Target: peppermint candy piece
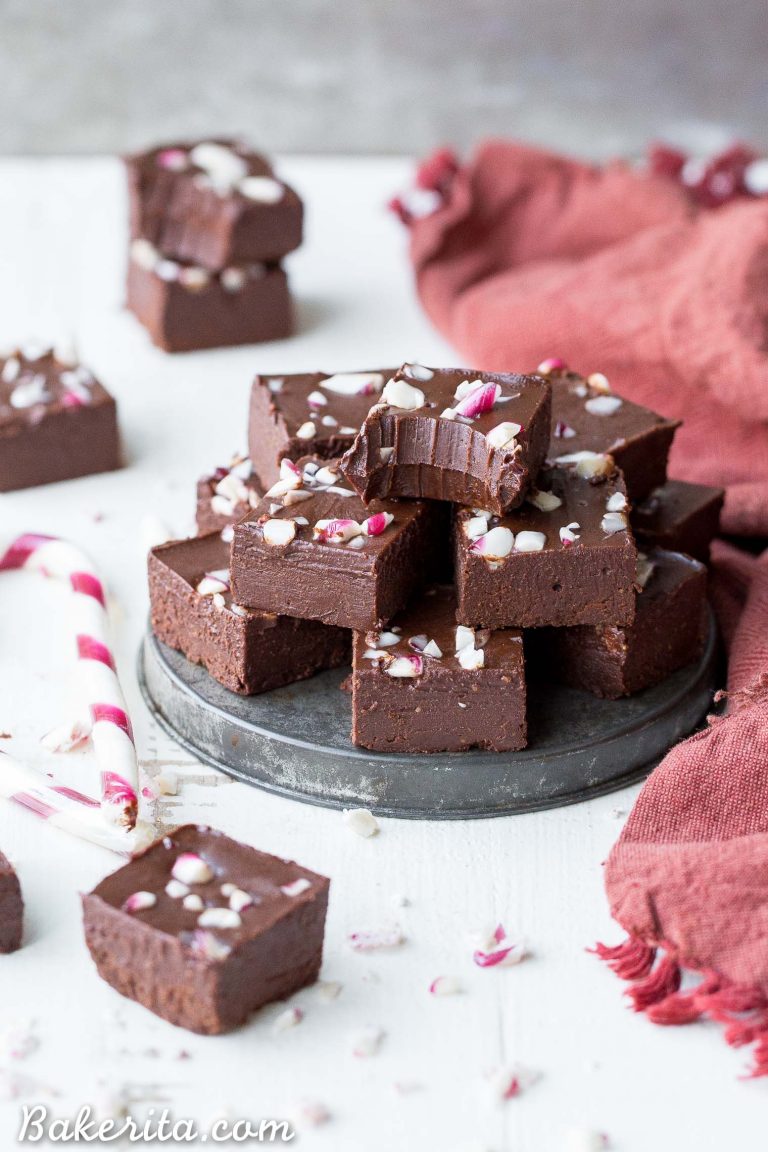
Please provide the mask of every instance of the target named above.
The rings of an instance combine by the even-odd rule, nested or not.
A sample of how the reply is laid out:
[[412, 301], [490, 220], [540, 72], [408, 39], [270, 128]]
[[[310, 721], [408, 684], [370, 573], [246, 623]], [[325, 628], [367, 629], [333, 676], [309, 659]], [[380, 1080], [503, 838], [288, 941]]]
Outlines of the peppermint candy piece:
[[625, 494], [621, 492], [615, 492], [608, 498], [606, 505], [606, 512], [617, 512], [626, 510], [628, 506], [628, 502]]
[[41, 374], [37, 374], [30, 379], [24, 380], [17, 384], [11, 393], [9, 400], [11, 407], [18, 410], [30, 408], [36, 405], [50, 403], [53, 398], [47, 387], [46, 377]]
[[281, 886], [281, 892], [288, 897], [295, 898], [311, 888], [311, 883], [306, 877], [301, 877], [288, 884]]
[[208, 864], [198, 855], [194, 853], [181, 853], [174, 862], [171, 872], [173, 878], [187, 885], [209, 883], [213, 878], [214, 873]]
[[241, 195], [255, 202], [266, 204], [277, 204], [283, 199], [285, 192], [284, 186], [274, 179], [266, 176], [248, 176], [238, 182], [237, 188]]
[[314, 422], [310, 420], [303, 423], [298, 429], [295, 434], [298, 439], [305, 440], [309, 440], [316, 436], [316, 426]]
[[314, 539], [329, 543], [346, 543], [361, 534], [362, 530], [361, 526], [357, 521], [350, 519], [322, 519], [316, 522], [313, 531]]
[[406, 363], [403, 367], [403, 371], [410, 379], [422, 382], [428, 381], [434, 377], [434, 371], [429, 368], [418, 363]]
[[536, 374], [541, 375], [548, 375], [567, 371], [567, 364], [563, 359], [555, 357], [550, 357], [541, 362], [536, 369]]
[[137, 891], [130, 895], [123, 904], [123, 910], [132, 913], [146, 910], [155, 906], [157, 902], [157, 898], [155, 894], [147, 891]]
[[391, 525], [394, 520], [393, 514], [386, 512], [381, 512], [375, 514], [363, 521], [361, 528], [363, 534], [372, 537], [379, 536]]
[[490, 430], [486, 435], [486, 442], [492, 447], [496, 449], [513, 448], [516, 444], [516, 437], [522, 429], [522, 425], [512, 422], [503, 422]]
[[497, 526], [475, 540], [470, 546], [470, 551], [481, 556], [487, 560], [494, 561], [503, 559], [512, 552], [515, 542], [515, 537], [511, 530], [502, 526]]
[[420, 655], [408, 655], [406, 656], [394, 657], [384, 664], [384, 670], [389, 677], [398, 678], [414, 678], [420, 676], [423, 672], [423, 661]]
[[615, 414], [622, 406], [623, 402], [621, 398], [610, 395], [599, 395], [586, 400], [584, 407], [591, 415], [606, 416]]
[[465, 670], [472, 671], [480, 669], [484, 666], [485, 656], [483, 649], [474, 648], [474, 640], [472, 646], [467, 645], [463, 647], [457, 652], [456, 657], [461, 667]]
[[519, 532], [515, 538], [514, 550], [518, 552], [538, 552], [543, 550], [546, 544], [546, 534], [536, 531], [526, 531]]
[[527, 498], [527, 502], [544, 512], [549, 512], [554, 510], [562, 505], [562, 500], [554, 493], [536, 489], [532, 489]]
[[557, 457], [554, 462], [566, 466], [573, 466], [578, 476], [588, 479], [610, 474], [614, 467], [612, 458], [608, 455], [589, 451], [583, 451]]
[[625, 514], [620, 512], [606, 512], [601, 521], [601, 527], [604, 533], [608, 535], [612, 535], [626, 530], [628, 526]]
[[271, 546], [279, 547], [288, 545], [295, 538], [296, 532], [296, 527], [294, 522], [289, 519], [267, 519], [264, 524], [262, 530], [264, 541]]
[[370, 395], [380, 393], [384, 385], [384, 376], [379, 373], [347, 373], [335, 374], [320, 382], [320, 386], [325, 390], [342, 396], [361, 395]]
[[380, 832], [380, 825], [370, 810], [362, 808], [357, 809], [344, 809], [342, 816], [344, 826], [362, 838], [372, 838]]
[[473, 541], [488, 533], [488, 519], [483, 516], [473, 516], [464, 521], [463, 526], [463, 531], [469, 540]]
[[[474, 382], [481, 384], [462, 398], [455, 410], [457, 415], [471, 419], [491, 410], [495, 404], [501, 392], [500, 386], [493, 383]], [[461, 385], [457, 392], [461, 390]]]
[[425, 406], [426, 399], [424, 392], [402, 380], [391, 379], [384, 388], [382, 394], [382, 400], [387, 404], [407, 411], [416, 410]]
[[202, 142], [191, 149], [189, 156], [193, 164], [204, 170], [214, 187], [219, 191], [228, 191], [239, 182], [243, 182], [248, 173], [248, 167], [245, 161], [234, 153], [229, 147], [213, 142]]
[[240, 915], [232, 909], [215, 907], [205, 909], [198, 918], [197, 924], [201, 928], [210, 928], [226, 930], [233, 930], [241, 927], [242, 923]]
[[560, 541], [564, 547], [570, 546], [580, 539], [580, 535], [575, 531], [580, 528], [579, 522], [573, 522], [568, 525], [560, 528], [559, 533]]

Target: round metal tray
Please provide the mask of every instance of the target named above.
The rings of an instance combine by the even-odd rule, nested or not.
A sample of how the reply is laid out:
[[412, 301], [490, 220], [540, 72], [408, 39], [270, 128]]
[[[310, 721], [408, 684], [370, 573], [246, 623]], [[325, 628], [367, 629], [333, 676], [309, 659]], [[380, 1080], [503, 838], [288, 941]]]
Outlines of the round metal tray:
[[256, 697], [240, 697], [226, 690], [201, 669], [147, 634], [139, 658], [139, 679], [145, 699], [160, 725], [191, 753], [240, 780], [289, 797], [331, 807], [365, 806], [380, 814], [407, 818], [456, 819], [504, 815], [569, 804], [620, 788], [646, 775], [673, 744], [692, 731], [701, 721], [713, 700], [716, 631], [712, 622], [702, 661], [679, 671], [660, 684], [625, 700], [605, 701], [563, 686], [532, 684], [528, 690], [529, 746], [522, 752], [498, 754], [480, 751], [431, 755], [379, 754], [355, 747], [349, 739], [351, 696], [338, 688], [348, 669], [324, 673], [306, 681]]

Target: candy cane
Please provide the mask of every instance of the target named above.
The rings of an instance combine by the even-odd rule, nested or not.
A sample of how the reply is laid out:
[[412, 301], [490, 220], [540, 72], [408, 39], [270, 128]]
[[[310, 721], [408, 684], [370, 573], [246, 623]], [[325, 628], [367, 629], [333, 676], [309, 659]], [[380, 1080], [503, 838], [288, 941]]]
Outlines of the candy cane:
[[76, 741], [90, 734], [101, 775], [101, 813], [110, 825], [131, 830], [136, 826], [138, 811], [138, 767], [131, 726], [108, 640], [108, 621], [103, 584], [90, 561], [73, 545], [63, 540], [35, 534], [24, 534], [15, 539], [0, 556], [0, 571], [16, 569], [33, 570], [65, 581], [72, 590], [71, 616], [77, 651], [80, 693], [89, 715], [88, 729], [77, 724], [71, 728]]
[[129, 856], [149, 844], [154, 839], [152, 828], [140, 821], [131, 829], [105, 822], [99, 802], [71, 788], [48, 784], [40, 774], [0, 751], [0, 794], [54, 826], [116, 852]]

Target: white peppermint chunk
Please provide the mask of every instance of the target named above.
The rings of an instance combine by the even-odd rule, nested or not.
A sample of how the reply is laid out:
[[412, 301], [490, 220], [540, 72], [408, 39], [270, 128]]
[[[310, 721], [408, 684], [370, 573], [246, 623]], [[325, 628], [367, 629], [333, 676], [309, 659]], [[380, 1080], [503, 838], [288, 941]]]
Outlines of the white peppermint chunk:
[[423, 407], [426, 399], [424, 392], [402, 380], [391, 379], [385, 386], [382, 393], [382, 399], [389, 405], [405, 410], [416, 410]]
[[380, 392], [384, 385], [384, 376], [379, 373], [369, 372], [365, 373], [342, 373], [333, 375], [320, 382], [320, 386], [325, 390], [341, 395], [366, 395]]
[[307, 440], [312, 439], [316, 434], [316, 427], [313, 421], [305, 421], [296, 432], [296, 436], [298, 439]]
[[272, 546], [283, 546], [288, 544], [295, 538], [296, 532], [296, 528], [294, 522], [289, 519], [268, 519], [263, 526], [263, 537], [266, 543]]
[[253, 904], [253, 899], [248, 893], [240, 889], [236, 888], [229, 894], [229, 904], [231, 909], [238, 913]]
[[417, 657], [402, 656], [404, 657], [396, 657], [386, 666], [385, 671], [390, 677], [397, 678], [414, 678], [420, 675], [422, 671], [421, 660]]
[[234, 153], [230, 147], [213, 142], [203, 142], [194, 146], [190, 152], [190, 158], [193, 164], [204, 170], [215, 187], [220, 190], [228, 190], [247, 176], [248, 167], [245, 161]]
[[609, 535], [624, 531], [628, 528], [626, 517], [622, 512], [607, 512], [603, 517], [601, 521], [601, 527], [604, 532]]
[[155, 267], [159, 260], [159, 252], [150, 241], [144, 238], [136, 238], [131, 242], [130, 249], [131, 260], [139, 267], [146, 271], [152, 271]]
[[455, 638], [455, 650], [457, 654], [466, 647], [470, 646], [474, 646], [475, 638], [475, 634], [474, 629], [462, 625], [456, 627]]
[[242, 923], [240, 915], [235, 911], [229, 908], [209, 908], [202, 912], [197, 921], [200, 928], [236, 929], [240, 927]]
[[320, 407], [328, 405], [328, 399], [318, 390], [313, 390], [307, 397], [307, 401], [310, 406]]
[[544, 549], [546, 542], [546, 537], [544, 533], [533, 531], [523, 531], [518, 533], [515, 539], [515, 550], [519, 552], [536, 552]]
[[189, 911], [202, 911], [204, 907], [203, 899], [197, 894], [191, 893], [183, 897], [182, 903], [184, 908]]
[[484, 651], [482, 648], [478, 649], [474, 647], [474, 637], [472, 647], [468, 645], [461, 648], [457, 653], [457, 659], [463, 669], [468, 670], [476, 670], [484, 666]]
[[370, 810], [362, 808], [343, 810], [342, 819], [344, 826], [362, 838], [371, 838], [379, 833], [380, 827], [378, 822]]
[[185, 885], [209, 883], [213, 878], [213, 872], [209, 865], [198, 855], [193, 853], [182, 853], [176, 859], [171, 871], [172, 877]]
[[516, 540], [511, 530], [502, 526], [496, 526], [478, 540], [476, 544], [477, 549], [485, 559], [495, 560], [502, 559], [510, 554]]
[[432, 638], [425, 646], [423, 649], [423, 654], [437, 659], [441, 658], [443, 654], [441, 650], [435, 641]]
[[311, 882], [303, 876], [288, 884], [281, 886], [281, 890], [284, 895], [294, 898], [302, 894], [311, 888]]
[[488, 532], [488, 519], [482, 516], [474, 516], [464, 521], [463, 526], [463, 533], [471, 540], [475, 540]]
[[474, 380], [464, 380], [457, 386], [454, 397], [458, 401], [462, 400], [475, 391], [484, 386], [484, 382], [479, 378]]
[[574, 466], [577, 475], [587, 479], [610, 473], [614, 467], [612, 457], [604, 454], [587, 451], [583, 451], [556, 457], [555, 463], [568, 466]]
[[404, 364], [403, 370], [410, 379], [416, 380], [422, 382], [426, 382], [434, 377], [434, 371], [429, 368], [418, 363]]
[[513, 422], [503, 422], [490, 430], [486, 435], [486, 440], [489, 445], [496, 449], [510, 448], [515, 446], [515, 438], [521, 430], [521, 425]]
[[16, 357], [9, 357], [6, 361], [0, 374], [0, 380], [5, 383], [9, 384], [14, 382], [20, 373], [21, 367], [20, 360]]
[[590, 414], [604, 416], [612, 415], [621, 408], [623, 401], [619, 397], [611, 395], [599, 395], [586, 400], [584, 407]]
[[605, 374], [597, 372], [589, 375], [586, 379], [587, 385], [593, 389], [602, 393], [609, 393], [611, 390], [610, 382]]
[[248, 176], [238, 182], [238, 191], [247, 198], [256, 202], [267, 204], [274, 204], [283, 199], [285, 190], [283, 185], [273, 178], [265, 176]]
[[627, 507], [628, 502], [624, 493], [620, 492], [615, 492], [608, 498], [606, 505], [606, 511], [611, 512], [615, 512], [624, 511]]
[[541, 511], [548, 512], [555, 510], [562, 505], [562, 500], [554, 493], [536, 489], [532, 489], [526, 500]]
[[560, 540], [564, 544], [571, 544], [577, 541], [581, 536], [575, 531], [580, 528], [580, 524], [577, 522], [573, 522], [568, 525], [560, 528], [559, 533]]
[[9, 398], [11, 406], [15, 409], [24, 409], [32, 407], [38, 404], [44, 404], [51, 401], [52, 397], [47, 388], [46, 377], [40, 373], [30, 379], [24, 380], [16, 385]]
[[176, 879], [172, 879], [165, 885], [165, 891], [168, 896], [174, 899], [180, 899], [189, 894], [189, 889], [187, 885]]

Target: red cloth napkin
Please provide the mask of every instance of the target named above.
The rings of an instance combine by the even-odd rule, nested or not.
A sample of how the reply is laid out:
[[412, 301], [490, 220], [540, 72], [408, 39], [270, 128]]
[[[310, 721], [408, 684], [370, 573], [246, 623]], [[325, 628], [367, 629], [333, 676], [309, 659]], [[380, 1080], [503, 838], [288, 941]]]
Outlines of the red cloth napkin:
[[[411, 250], [420, 298], [433, 321], [472, 366], [487, 370], [530, 370], [547, 357], [559, 356], [581, 372], [604, 371], [616, 391], [684, 422], [673, 446], [669, 472], [678, 478], [727, 487], [722, 529], [733, 535], [768, 536], [768, 201], [741, 199], [711, 211], [695, 206], [679, 183], [616, 163], [602, 169], [521, 144], [490, 141], [462, 168], [444, 151], [421, 167], [416, 181], [431, 211], [419, 218], [410, 214], [408, 198], [396, 204], [411, 230]], [[630, 935], [622, 945], [596, 950], [626, 979], [633, 1005], [660, 1023], [684, 1023], [705, 1015], [723, 1021], [730, 1044], [755, 1042], [753, 1074], [768, 1074], [768, 551], [760, 559], [720, 541], [713, 552], [712, 596], [729, 652], [728, 713], [672, 750], [648, 780], [608, 861], [604, 880], [613, 915]], [[680, 992], [682, 968], [703, 974], [697, 985]]]

